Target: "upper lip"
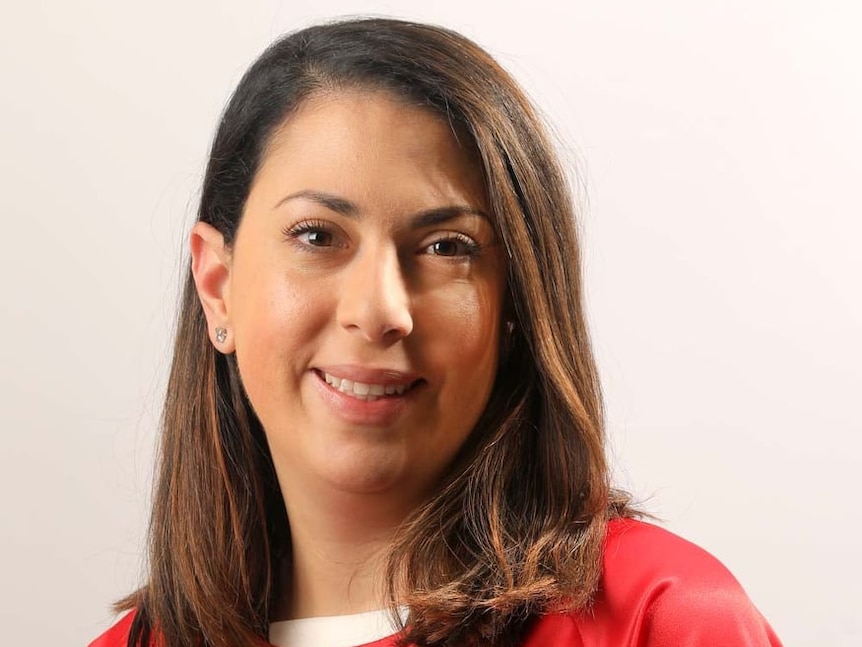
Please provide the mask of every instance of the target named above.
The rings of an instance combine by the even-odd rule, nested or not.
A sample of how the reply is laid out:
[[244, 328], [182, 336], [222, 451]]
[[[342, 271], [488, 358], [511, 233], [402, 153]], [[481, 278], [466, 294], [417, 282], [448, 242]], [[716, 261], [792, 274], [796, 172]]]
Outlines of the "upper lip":
[[411, 385], [421, 378], [418, 374], [390, 368], [376, 368], [353, 365], [329, 365], [316, 367], [317, 371], [344, 379], [367, 384], [392, 385]]

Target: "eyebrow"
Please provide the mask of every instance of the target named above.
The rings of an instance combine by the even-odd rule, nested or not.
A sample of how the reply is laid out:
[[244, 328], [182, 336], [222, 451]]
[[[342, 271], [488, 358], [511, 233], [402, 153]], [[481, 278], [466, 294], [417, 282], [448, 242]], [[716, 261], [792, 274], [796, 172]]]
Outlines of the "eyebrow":
[[[354, 202], [333, 194], [314, 190], [301, 190], [285, 197], [276, 204], [277, 208], [290, 201], [297, 199], [302, 199], [314, 202], [338, 214], [354, 219], [360, 219], [362, 215], [360, 208]], [[415, 213], [411, 218], [411, 227], [417, 229], [435, 225], [465, 215], [478, 216], [490, 222], [490, 218], [484, 211], [468, 205], [452, 205], [433, 208]]]

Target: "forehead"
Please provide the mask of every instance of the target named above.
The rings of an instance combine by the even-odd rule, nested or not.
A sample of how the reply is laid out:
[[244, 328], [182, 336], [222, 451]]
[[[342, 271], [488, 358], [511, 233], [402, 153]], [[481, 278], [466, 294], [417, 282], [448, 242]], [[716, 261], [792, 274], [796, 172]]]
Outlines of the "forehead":
[[[340, 89], [314, 93], [299, 104], [296, 108], [275, 131], [270, 139], [269, 149], [301, 142], [304, 137], [310, 136], [321, 137], [343, 143], [358, 134], [373, 134], [381, 145], [398, 143], [406, 150], [420, 151], [430, 143], [446, 146], [472, 157], [474, 148], [470, 137], [461, 132], [456, 133], [455, 127], [435, 111], [418, 105], [384, 90], [364, 89]], [[409, 134], [413, 142], [403, 138], [404, 134]]]
[[443, 199], [454, 193], [485, 204], [484, 175], [469, 137], [456, 133], [451, 124], [430, 110], [412, 105], [385, 92], [349, 90], [316, 94], [302, 103], [274, 132], [265, 151], [253, 189], [272, 188], [274, 184], [288, 185], [294, 189], [314, 189], [349, 193], [359, 199], [364, 192], [396, 194], [401, 190], [420, 190]]

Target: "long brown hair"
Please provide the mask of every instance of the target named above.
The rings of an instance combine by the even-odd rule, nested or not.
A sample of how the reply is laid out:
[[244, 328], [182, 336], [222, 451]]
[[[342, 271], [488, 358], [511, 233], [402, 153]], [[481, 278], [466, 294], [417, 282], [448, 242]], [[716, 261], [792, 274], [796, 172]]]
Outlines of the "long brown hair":
[[[359, 88], [380, 89], [441, 115], [479, 153], [495, 224], [507, 254], [509, 311], [503, 359], [487, 409], [433, 496], [399, 530], [391, 549], [387, 573], [392, 603], [410, 606], [405, 639], [420, 645], [508, 644], [539, 614], [585, 606], [597, 587], [606, 522], [610, 516], [627, 511], [626, 497], [610, 488], [606, 462], [600, 387], [585, 324], [578, 243], [569, 188], [541, 122], [519, 86], [484, 50], [463, 36], [440, 27], [386, 19], [360, 19], [321, 24], [285, 36], [269, 47], [244, 75], [221, 118], [207, 165], [198, 218], [215, 226], [229, 245], [234, 239], [252, 181], [273, 131], [314, 92]], [[239, 647], [258, 643], [267, 632], [271, 606], [279, 591], [274, 576], [280, 563], [291, 558], [288, 522], [263, 429], [244, 394], [235, 358], [217, 353], [209, 342], [204, 315], [189, 271], [185, 285], [164, 412], [159, 470], [150, 529], [149, 578], [144, 587], [118, 604], [118, 608], [138, 608], [128, 646], [148, 644], [155, 635], [164, 646]]]

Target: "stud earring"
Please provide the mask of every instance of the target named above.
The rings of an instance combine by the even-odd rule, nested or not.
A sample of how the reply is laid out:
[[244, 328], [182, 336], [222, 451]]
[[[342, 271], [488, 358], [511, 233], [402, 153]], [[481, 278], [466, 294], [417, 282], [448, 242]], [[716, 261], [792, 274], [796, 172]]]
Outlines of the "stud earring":
[[227, 329], [220, 327], [215, 327], [215, 336], [216, 342], [221, 344], [225, 342], [227, 338]]

